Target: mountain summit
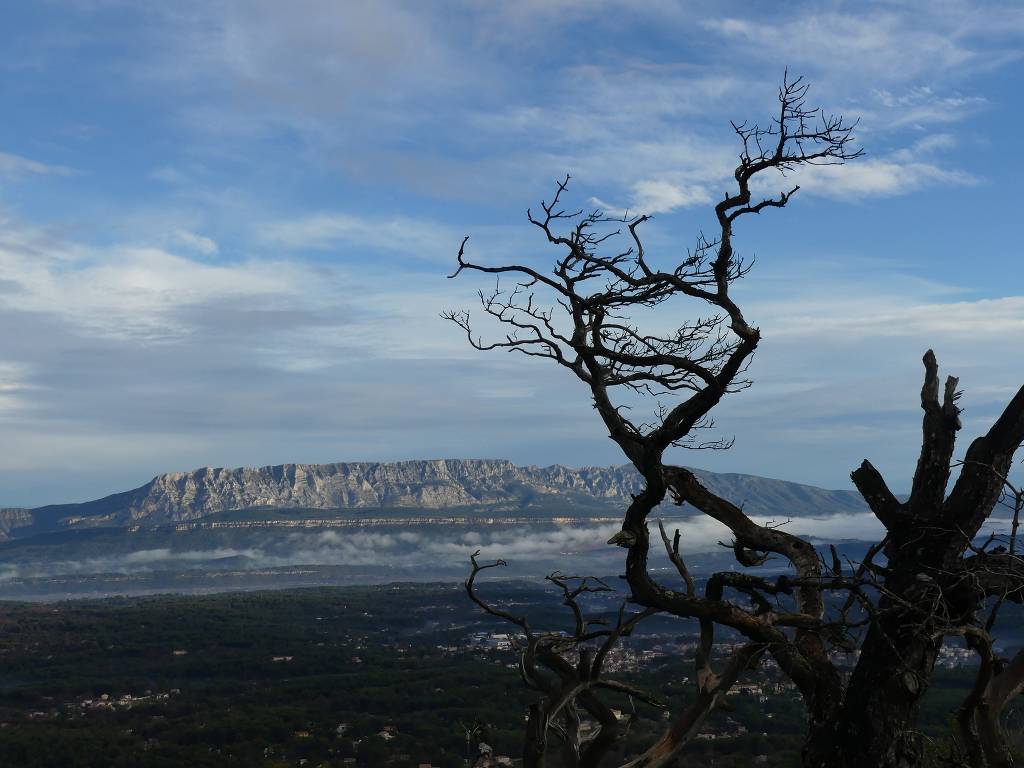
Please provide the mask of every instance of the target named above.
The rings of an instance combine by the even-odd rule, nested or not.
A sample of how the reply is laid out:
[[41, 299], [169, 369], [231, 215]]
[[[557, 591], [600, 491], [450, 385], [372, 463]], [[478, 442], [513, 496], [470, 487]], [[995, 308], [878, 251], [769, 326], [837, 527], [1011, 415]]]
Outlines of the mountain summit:
[[[249, 509], [290, 510], [315, 517], [329, 510], [333, 515], [404, 510], [408, 514], [418, 511], [459, 510], [470, 514], [548, 516], [617, 516], [641, 486], [640, 476], [629, 465], [613, 467], [518, 466], [507, 460], [477, 459], [447, 459], [388, 463], [366, 462], [280, 465], [257, 468], [206, 468], [160, 475], [138, 488], [84, 503], [0, 510], [0, 533], [15, 537], [71, 528], [169, 524], [191, 521]], [[741, 474], [726, 474], [695, 470], [704, 483], [751, 514], [784, 517], [863, 512], [867, 509], [857, 493], [850, 491], [832, 491], [795, 483]]]

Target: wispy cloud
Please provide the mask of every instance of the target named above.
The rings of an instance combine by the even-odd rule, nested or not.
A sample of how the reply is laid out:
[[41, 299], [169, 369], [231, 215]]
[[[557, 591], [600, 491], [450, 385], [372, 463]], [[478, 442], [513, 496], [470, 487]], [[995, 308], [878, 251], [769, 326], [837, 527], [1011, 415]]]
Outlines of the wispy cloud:
[[187, 334], [191, 330], [177, 311], [187, 307], [245, 298], [266, 302], [281, 296], [298, 295], [300, 288], [296, 281], [303, 269], [291, 265], [250, 263], [234, 266], [202, 264], [159, 249], [124, 248], [80, 261], [30, 259], [9, 250], [0, 251], [0, 276], [3, 304], [10, 309], [58, 316], [87, 332], [93, 332], [117, 338], [137, 337], [151, 339]]
[[61, 165], [49, 164], [15, 154], [0, 152], [0, 176], [16, 177], [28, 174], [63, 176], [72, 176], [76, 172], [72, 169]]
[[[510, 567], [494, 574], [538, 577], [556, 570], [601, 574], [612, 573], [621, 566], [619, 551], [605, 542], [620, 526], [591, 524], [572, 526], [535, 524], [508, 526], [447, 525], [443, 528], [427, 525], [333, 529], [278, 535], [257, 531], [218, 546], [213, 534], [177, 534], [169, 547], [133, 548], [131, 537], [112, 541], [109, 552], [97, 557], [94, 549], [76, 557], [74, 540], [66, 543], [62, 559], [30, 557], [13, 548], [10, 552], [16, 560], [0, 563], [0, 587], [21, 579], [97, 574], [143, 575], [158, 572], [230, 570], [234, 575], [246, 570], [303, 566], [388, 566], [391, 578], [434, 580], [464, 577], [470, 554], [478, 550], [482, 560], [504, 559]], [[785, 522], [785, 529], [815, 542], [876, 541], [885, 533], [873, 514], [828, 515]], [[718, 542], [731, 536], [726, 528], [708, 517], [666, 519], [667, 527], [681, 531], [680, 548], [689, 557], [723, 552]], [[1006, 533], [1012, 521], [1002, 517], [987, 521], [984, 532]], [[670, 567], [663, 553], [652, 551], [652, 568]], [[698, 556], [689, 565], [700, 576], [707, 572]], [[756, 522], [778, 524], [782, 521], [756, 518]]]
[[809, 193], [837, 199], [849, 199], [856, 200], [874, 197], [888, 197], [906, 194], [930, 187], [958, 187], [975, 185], [980, 182], [971, 174], [962, 170], [943, 168], [932, 163], [906, 159], [896, 156], [885, 158], [869, 158], [842, 166], [819, 166], [794, 174], [791, 178]]
[[879, 7], [859, 8], [856, 12], [822, 11], [812, 6], [793, 6], [777, 20], [754, 19], [725, 16], [704, 21], [705, 28], [737, 43], [742, 43], [746, 51], [759, 59], [786, 63], [795, 68], [809, 68], [826, 76], [853, 76], [858, 79], [877, 83], [910, 82], [924, 75], [983, 65], [984, 51], [950, 26], [956, 22], [940, 15], [927, 20], [917, 13], [899, 13]]
[[992, 340], [1014, 337], [1024, 332], [1024, 296], [1011, 296], [995, 299], [941, 303], [916, 303], [906, 297], [870, 298], [848, 296], [831, 296], [822, 301], [805, 300], [788, 311], [779, 306], [774, 314], [773, 332], [780, 336], [818, 336], [822, 334], [837, 333], [860, 338], [905, 337], [948, 339]]
[[205, 256], [213, 256], [219, 253], [219, 247], [216, 241], [209, 237], [186, 230], [180, 229], [175, 231], [174, 236], [175, 240], [189, 249]]
[[954, 93], [943, 95], [926, 86], [919, 86], [897, 93], [886, 90], [875, 91], [873, 95], [882, 109], [878, 110], [869, 100], [862, 110], [862, 117], [869, 129], [876, 130], [887, 126], [891, 128], [908, 126], [922, 128], [934, 124], [950, 123], [962, 120], [986, 106], [988, 102], [984, 97]]
[[656, 214], [671, 211], [681, 207], [686, 207], [710, 202], [711, 198], [706, 189], [698, 186], [682, 187], [666, 181], [652, 180], [642, 180], [633, 185], [633, 197], [636, 213]]
[[259, 229], [259, 236], [265, 243], [294, 250], [337, 250], [353, 246], [400, 254], [412, 259], [439, 259], [451, 260], [460, 239], [456, 231], [434, 221], [398, 216], [360, 216], [339, 212], [302, 215], [266, 223]]

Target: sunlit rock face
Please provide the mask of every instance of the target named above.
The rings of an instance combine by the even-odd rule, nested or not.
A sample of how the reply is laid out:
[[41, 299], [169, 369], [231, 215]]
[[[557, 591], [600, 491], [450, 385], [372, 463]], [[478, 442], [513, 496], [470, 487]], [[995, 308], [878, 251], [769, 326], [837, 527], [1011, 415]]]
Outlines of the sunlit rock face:
[[290, 464], [259, 468], [219, 469], [208, 468], [159, 476], [134, 493], [126, 511], [132, 519], [186, 520], [224, 511], [254, 507], [289, 507], [319, 509], [413, 508], [436, 509], [482, 505], [518, 509], [534, 501], [571, 494], [606, 501], [622, 500], [639, 489], [639, 477], [627, 468], [518, 467], [505, 460], [440, 460], [391, 463], [339, 463], [312, 465]]
[[389, 463], [362, 462], [319, 464], [289, 464], [256, 468], [207, 468], [161, 475], [137, 489], [82, 504], [52, 506], [31, 510], [37, 526], [150, 523], [189, 521], [223, 512], [261, 507], [314, 510], [358, 510], [403, 509], [432, 510], [468, 508], [500, 514], [532, 509], [574, 506], [579, 509], [618, 509], [641, 487], [638, 475], [629, 467], [586, 468], [517, 466], [506, 460], [436, 460]]
[[[374, 510], [465, 510], [498, 517], [522, 514], [546, 516], [620, 516], [629, 500], [642, 489], [641, 479], [631, 466], [574, 468], [563, 466], [517, 466], [507, 460], [434, 460], [391, 463], [362, 462], [319, 464], [289, 464], [256, 468], [207, 468], [161, 475], [139, 488], [81, 504], [56, 505], [34, 509], [0, 509], [0, 538], [68, 528], [185, 522], [232, 511], [262, 508], [297, 511], [293, 515], [317, 517], [317, 510], [351, 510], [367, 517]], [[748, 475], [694, 471], [708, 487], [753, 514], [787, 518], [864, 512], [866, 508], [855, 491], [834, 491]]]

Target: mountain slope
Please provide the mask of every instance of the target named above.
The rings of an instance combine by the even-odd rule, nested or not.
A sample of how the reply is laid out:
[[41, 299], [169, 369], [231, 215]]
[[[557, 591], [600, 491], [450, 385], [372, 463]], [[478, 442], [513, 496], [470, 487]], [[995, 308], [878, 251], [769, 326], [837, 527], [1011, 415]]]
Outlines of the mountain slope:
[[[319, 510], [428, 510], [459, 509], [498, 515], [533, 511], [539, 515], [616, 516], [640, 488], [640, 478], [630, 466], [589, 468], [517, 466], [506, 460], [438, 460], [389, 463], [360, 462], [311, 465], [290, 464], [257, 468], [208, 468], [159, 475], [142, 487], [81, 504], [55, 505], [28, 510], [0, 510], [0, 536], [19, 536], [78, 527], [149, 525], [189, 521], [236, 510], [256, 508]], [[740, 474], [723, 474], [694, 470], [710, 488], [756, 515], [790, 517], [863, 512], [866, 508], [857, 493], [850, 491], [831, 491], [800, 484]]]

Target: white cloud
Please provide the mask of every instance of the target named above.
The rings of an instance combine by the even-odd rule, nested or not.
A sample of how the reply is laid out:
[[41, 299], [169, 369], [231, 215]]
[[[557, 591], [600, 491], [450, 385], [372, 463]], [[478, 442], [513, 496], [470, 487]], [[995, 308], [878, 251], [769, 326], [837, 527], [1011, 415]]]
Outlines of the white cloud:
[[916, 141], [909, 150], [910, 153], [928, 154], [953, 149], [957, 144], [957, 140], [952, 134], [946, 133], [936, 133], [927, 135]]
[[653, 214], [671, 211], [681, 207], [686, 207], [710, 202], [711, 198], [706, 189], [698, 186], [679, 186], [666, 181], [652, 180], [644, 180], [633, 184], [634, 208], [638, 213]]
[[17, 288], [4, 295], [3, 305], [20, 311], [59, 315], [85, 330], [115, 337], [137, 336], [151, 338], [179, 335], [190, 330], [172, 315], [175, 309], [242, 297], [270, 299], [276, 296], [300, 293], [298, 280], [304, 268], [289, 264], [266, 264], [254, 262], [229, 266], [201, 264], [154, 248], [124, 248], [73, 264], [42, 260], [31, 261], [9, 251], [0, 251], [0, 279]]
[[614, 216], [637, 215], [642, 214], [651, 215], [669, 212], [677, 209], [710, 203], [711, 199], [706, 189], [696, 185], [679, 185], [663, 180], [641, 180], [632, 185], [629, 207], [616, 207], [596, 197], [590, 199], [591, 203], [605, 212]]
[[0, 176], [15, 177], [30, 174], [65, 176], [71, 176], [76, 172], [72, 169], [61, 165], [53, 165], [34, 160], [15, 154], [0, 152]]
[[770, 309], [772, 335], [781, 337], [820, 336], [824, 334], [841, 334], [848, 338], [914, 337], [919, 338], [991, 340], [1024, 336], [1024, 296], [943, 303], [922, 303], [909, 296], [871, 297], [866, 288], [865, 294], [855, 297], [848, 294], [816, 300], [810, 297]]
[[212, 256], [219, 253], [219, 247], [216, 241], [209, 237], [194, 233], [187, 230], [179, 229], [174, 234], [175, 239], [189, 249], [205, 256]]
[[[599, 3], [518, 4], [514, 10], [477, 3], [458, 3], [457, 21], [449, 24], [438, 7], [385, 2], [343, 9], [323, 0], [306, 0], [299, 11], [264, 0], [254, 3], [226, 2], [189, 13], [169, 13], [169, 44], [158, 47], [174, 56], [159, 69], [162, 76], [204, 84], [213, 94], [231, 94], [184, 107], [196, 132], [267, 138], [284, 125], [302, 137], [309, 161], [376, 183], [394, 182], [432, 196], [499, 197], [522, 189], [521, 201], [542, 178], [568, 170], [590, 184], [619, 187], [600, 193], [616, 207], [662, 212], [699, 202], [729, 176], [737, 158], [726, 120], [765, 114], [785, 62], [808, 74], [820, 95], [864, 118], [864, 136], [958, 120], [984, 106], [985, 99], [946, 84], [956, 75], [991, 65], [992, 50], [972, 8], [951, 2], [929, 15], [870, 4], [863, 12], [827, 11], [799, 4], [769, 18], [710, 16], [699, 29], [723, 36], [731, 57], [707, 62], [620, 51], [554, 63], [525, 61], [536, 56], [515, 39], [544, 28], [564, 35], [564, 24], [601, 28], [600, 13], [614, 13], [619, 0]], [[888, 154], [862, 161], [860, 171], [822, 173], [820, 189], [846, 198], [901, 194], [937, 185], [971, 183], [971, 173], [928, 161], [904, 162]], [[352, 233], [357, 223], [327, 220], [329, 213], [278, 230], [281, 238], [323, 250]], [[629, 14], [673, 30], [693, 33], [701, 10], [654, 2]], [[408, 151], [392, 138], [413, 132], [427, 138]], [[1004, 29], [1014, 29], [1012, 8], [992, 9]], [[545, 67], [536, 80], [533, 67]], [[715, 140], [706, 138], [713, 123]]]
[[792, 7], [792, 18], [776, 21], [754, 20], [731, 17], [706, 20], [704, 27], [742, 45], [748, 54], [794, 68], [811, 67], [828, 75], [851, 75], [874, 83], [907, 82], [922, 76], [974, 65], [982, 53], [971, 47], [941, 21], [927, 20], [924, 14], [884, 12], [874, 8], [847, 13]]
[[[464, 82], [472, 73], [457, 64], [435, 27], [443, 21], [415, 5], [385, 0], [370, 3], [340, 4], [326, 0], [301, 0], [286, 7], [273, 0], [226, 1], [164, 10], [166, 58], [150, 63], [150, 74], [169, 82], [200, 80], [212, 89], [218, 89], [234, 102], [234, 109], [190, 109], [196, 128], [223, 133], [246, 133], [264, 128], [256, 123], [285, 124], [316, 132], [320, 121], [344, 115], [372, 115], [386, 119], [401, 119], [403, 100], [422, 101], [428, 94], [445, 92]], [[349, 123], [354, 130], [362, 121]]]
[[[911, 193], [929, 187], [954, 187], [975, 185], [980, 182], [973, 175], [963, 170], [942, 168], [934, 163], [905, 159], [905, 155], [897, 155], [884, 158], [864, 158], [842, 165], [828, 165], [803, 168], [789, 177], [789, 181], [796, 181], [806, 192], [836, 199], [862, 199], [872, 197], [887, 197]], [[761, 188], [765, 188], [767, 183], [762, 183]]]
[[259, 235], [263, 242], [293, 250], [334, 250], [344, 247], [366, 248], [400, 254], [412, 259], [442, 259], [453, 262], [461, 238], [453, 231], [432, 221], [399, 216], [391, 217], [363, 217], [345, 213], [334, 212], [312, 214], [270, 222], [260, 228]]
[[890, 128], [908, 126], [920, 127], [935, 123], [949, 123], [961, 120], [982, 108], [988, 103], [985, 98], [978, 96], [966, 96], [958, 94], [946, 95], [937, 94], [931, 87], [919, 86], [897, 94], [886, 90], [875, 91], [874, 95], [882, 109], [878, 114], [873, 114], [873, 105], [869, 104], [867, 108], [868, 113], [864, 119], [871, 130], [876, 131]]
[[7, 415], [22, 412], [31, 404], [25, 395], [35, 386], [31, 382], [31, 367], [24, 363], [0, 360], [0, 415]]

